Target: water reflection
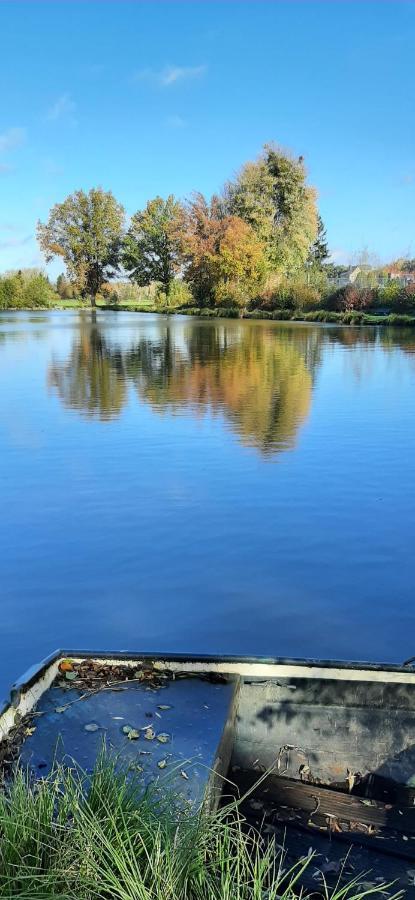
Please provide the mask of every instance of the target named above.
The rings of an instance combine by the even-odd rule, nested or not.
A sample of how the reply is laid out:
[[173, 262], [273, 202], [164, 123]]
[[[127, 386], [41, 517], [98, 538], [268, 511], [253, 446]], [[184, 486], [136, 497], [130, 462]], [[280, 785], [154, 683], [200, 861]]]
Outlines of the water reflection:
[[89, 418], [98, 418], [102, 420], [117, 418], [125, 403], [127, 390], [121, 353], [113, 350], [102, 334], [95, 318], [91, 320], [81, 320], [79, 333], [75, 338], [70, 356], [64, 363], [53, 362], [49, 368], [48, 382], [51, 387], [55, 388], [65, 407], [77, 409], [81, 413]]
[[278, 333], [272, 328], [251, 326], [247, 323], [210, 323], [190, 322], [178, 329], [175, 323], [161, 321], [149, 332], [143, 328], [126, 346], [108, 339], [95, 318], [82, 318], [69, 358], [63, 362], [54, 361], [50, 366], [48, 380], [66, 407], [75, 409], [87, 417], [107, 420], [116, 418], [127, 403], [129, 385], [135, 388], [139, 398], [160, 413], [191, 409], [196, 416], [208, 412], [223, 416], [244, 444], [256, 447], [265, 455], [294, 446], [298, 432], [310, 409], [313, 376], [319, 356], [319, 342], [315, 331], [307, 329]]

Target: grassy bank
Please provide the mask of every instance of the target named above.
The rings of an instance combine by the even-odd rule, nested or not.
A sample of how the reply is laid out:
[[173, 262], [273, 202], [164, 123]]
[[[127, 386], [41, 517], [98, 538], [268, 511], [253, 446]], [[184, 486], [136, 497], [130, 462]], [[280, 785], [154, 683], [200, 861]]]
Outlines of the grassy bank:
[[125, 311], [131, 311], [157, 313], [167, 315], [179, 314], [207, 318], [233, 318], [256, 319], [272, 321], [285, 321], [327, 323], [349, 325], [394, 325], [415, 326], [415, 315], [392, 313], [384, 315], [380, 315], [375, 312], [314, 310], [306, 312], [300, 309], [278, 309], [271, 312], [264, 310], [241, 311], [234, 307], [192, 307], [176, 308], [145, 305], [129, 304], [115, 307], [107, 306], [101, 308]]
[[[239, 318], [256, 320], [325, 323], [343, 325], [415, 326], [415, 315], [401, 313], [377, 314], [376, 312], [319, 310], [307, 311], [300, 309], [278, 309], [271, 311], [258, 309], [242, 311], [235, 307], [177, 307], [154, 305], [147, 303], [138, 304], [132, 303], [110, 305], [98, 302], [95, 309], [116, 312], [133, 312], [166, 315], [173, 315], [177, 314], [212, 319], [217, 318], [234, 319]], [[79, 310], [91, 310], [90, 304], [82, 300], [71, 299], [50, 303], [46, 305], [7, 307], [9, 312], [16, 311]]]
[[[287, 868], [283, 852], [271, 841], [263, 842], [257, 833], [246, 829], [235, 805], [213, 814], [174, 814], [175, 798], [169, 795], [168, 785], [160, 792], [155, 784], [143, 794], [138, 775], [116, 770], [115, 763], [102, 755], [93, 774], [87, 778], [74, 769], [57, 769], [49, 778], [32, 784], [27, 775], [17, 772], [11, 785], [0, 796], [0, 896], [15, 900], [133, 900], [275, 900], [295, 900], [307, 866], [316, 869], [316, 861], [310, 855]], [[357, 877], [341, 888], [339, 882], [330, 890], [321, 880], [321, 893], [331, 900], [359, 900], [370, 893], [382, 894], [383, 898], [397, 896], [389, 886], [380, 883], [372, 890]]]

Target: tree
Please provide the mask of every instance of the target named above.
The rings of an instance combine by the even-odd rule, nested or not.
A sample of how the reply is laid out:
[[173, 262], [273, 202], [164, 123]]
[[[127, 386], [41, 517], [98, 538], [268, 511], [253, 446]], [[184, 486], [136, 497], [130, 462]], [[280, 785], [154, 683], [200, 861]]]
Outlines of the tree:
[[67, 197], [63, 203], [57, 204], [51, 210], [46, 224], [38, 223], [37, 231], [39, 243], [47, 261], [59, 255], [64, 260], [70, 280], [75, 282], [82, 295], [91, 297], [91, 306], [96, 306], [96, 296], [104, 282], [112, 278], [118, 271], [123, 234], [124, 218], [124, 209], [116, 200], [111, 192], [106, 192], [99, 188], [93, 188], [87, 193], [81, 190]]
[[56, 288], [57, 292], [62, 300], [74, 298], [74, 286], [67, 280], [63, 274], [60, 274], [57, 278], [56, 284]]
[[167, 200], [157, 197], [148, 202], [144, 210], [138, 212], [132, 217], [131, 224], [124, 241], [123, 260], [125, 268], [129, 271], [131, 279], [142, 287], [158, 281], [168, 295], [173, 280], [183, 265], [183, 245], [185, 214], [183, 205], [170, 194]]
[[238, 217], [224, 214], [219, 198], [214, 196], [209, 204], [201, 194], [195, 194], [189, 205], [187, 237], [188, 267], [185, 275], [200, 306], [211, 303], [230, 303], [245, 307], [247, 302], [258, 289], [265, 276], [266, 266], [262, 245], [251, 226]]
[[218, 281], [215, 291], [215, 302], [228, 301], [244, 308], [262, 285], [266, 274], [266, 262], [262, 245], [249, 225], [241, 219], [235, 216], [224, 218], [222, 225], [222, 231], [219, 242], [217, 263], [218, 271]]
[[317, 214], [317, 234], [315, 239], [310, 248], [307, 261], [309, 265], [316, 266], [319, 268], [325, 263], [329, 255], [327, 240], [327, 232], [320, 214]]
[[228, 213], [239, 216], [251, 226], [265, 246], [270, 269], [278, 270], [286, 274], [297, 271], [305, 264], [311, 246], [317, 235], [317, 211], [315, 190], [306, 183], [306, 173], [303, 157], [296, 159], [274, 145], [266, 145], [257, 162], [248, 162], [241, 170], [235, 182], [229, 183], [225, 188], [224, 202]]

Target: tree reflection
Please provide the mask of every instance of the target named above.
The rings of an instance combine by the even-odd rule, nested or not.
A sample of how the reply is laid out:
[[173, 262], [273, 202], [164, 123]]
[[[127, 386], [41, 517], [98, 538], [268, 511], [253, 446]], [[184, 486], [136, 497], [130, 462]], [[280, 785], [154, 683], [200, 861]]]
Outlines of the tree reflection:
[[312, 390], [312, 376], [319, 354], [319, 340], [311, 329], [282, 330], [249, 323], [209, 323], [191, 322], [178, 326], [169, 322], [160, 324], [156, 332], [147, 337], [147, 330], [127, 347], [122, 349], [108, 343], [95, 322], [83, 323], [68, 360], [64, 364], [52, 363], [48, 380], [57, 391], [65, 406], [77, 409], [88, 416], [109, 419], [118, 415], [126, 401], [128, 384], [135, 385], [139, 398], [160, 413], [191, 409], [196, 416], [208, 412], [224, 416], [244, 444], [256, 447], [265, 455], [294, 447], [299, 428], [309, 412]]
[[89, 418], [98, 418], [102, 420], [109, 420], [118, 416], [123, 408], [126, 398], [127, 387], [124, 375], [122, 357], [120, 353], [111, 349], [96, 322], [96, 318], [93, 314], [90, 318], [81, 320], [79, 331], [68, 360], [62, 364], [55, 361], [50, 365], [48, 381], [51, 387], [55, 388], [65, 407], [76, 409]]

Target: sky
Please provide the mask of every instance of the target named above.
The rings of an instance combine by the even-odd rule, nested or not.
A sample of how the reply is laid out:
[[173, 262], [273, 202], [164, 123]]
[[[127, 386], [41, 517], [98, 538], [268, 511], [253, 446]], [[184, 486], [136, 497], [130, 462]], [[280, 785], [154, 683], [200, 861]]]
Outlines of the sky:
[[310, 183], [316, 186], [333, 261], [351, 263], [364, 247], [383, 261], [415, 253], [415, 105], [414, 101], [415, 3], [402, 0], [345, 0], [266, 2], [223, 0], [175, 2], [111, 2], [107, 0], [50, 0], [46, 2], [0, 0], [0, 271], [43, 264], [35, 236], [36, 220], [46, 221], [49, 209], [76, 189], [99, 186], [112, 191], [130, 216], [155, 195], [186, 197], [195, 189], [208, 195], [219, 190], [246, 160], [255, 158], [264, 143], [272, 141], [305, 157]]

